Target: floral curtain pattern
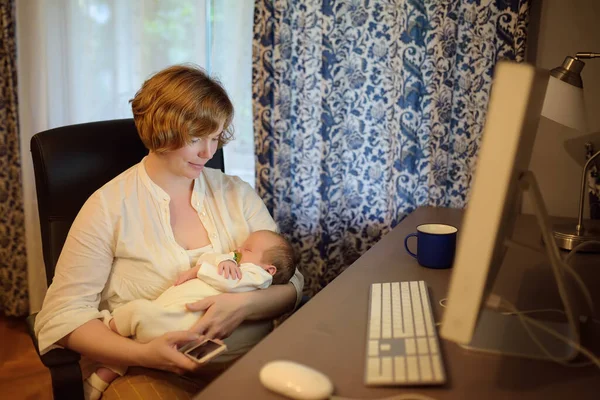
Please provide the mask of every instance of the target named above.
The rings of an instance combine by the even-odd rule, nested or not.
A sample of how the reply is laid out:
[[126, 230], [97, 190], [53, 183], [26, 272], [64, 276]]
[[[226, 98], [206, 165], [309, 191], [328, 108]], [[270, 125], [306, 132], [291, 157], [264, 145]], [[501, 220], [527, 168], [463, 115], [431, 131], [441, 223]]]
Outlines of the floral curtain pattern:
[[494, 66], [501, 59], [523, 61], [529, 8], [527, 0], [299, 0], [256, 0], [253, 52], [253, 86], [254, 124], [257, 165], [257, 188], [282, 231], [294, 244], [301, 258], [300, 268], [306, 279], [306, 292], [312, 295], [334, 278], [418, 206], [464, 207], [467, 202], [489, 96]]
[[[587, 177], [588, 195], [589, 201], [590, 219], [600, 219], [600, 162], [596, 159], [590, 163], [589, 172]], [[588, 160], [599, 150], [594, 148], [593, 143], [586, 143], [586, 160]]]
[[17, 83], [14, 0], [0, 0], [0, 162], [0, 312], [9, 316], [24, 316], [29, 312], [26, 253], [22, 189], [20, 152], [18, 128], [17, 99]]

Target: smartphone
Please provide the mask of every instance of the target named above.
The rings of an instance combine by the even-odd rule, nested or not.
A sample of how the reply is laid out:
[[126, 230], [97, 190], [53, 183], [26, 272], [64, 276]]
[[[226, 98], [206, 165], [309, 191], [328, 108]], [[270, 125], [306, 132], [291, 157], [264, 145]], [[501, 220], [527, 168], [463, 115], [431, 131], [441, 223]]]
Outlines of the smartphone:
[[227, 346], [211, 339], [202, 339], [204, 340], [193, 341], [177, 349], [189, 358], [198, 363], [204, 363], [215, 357], [227, 349]]

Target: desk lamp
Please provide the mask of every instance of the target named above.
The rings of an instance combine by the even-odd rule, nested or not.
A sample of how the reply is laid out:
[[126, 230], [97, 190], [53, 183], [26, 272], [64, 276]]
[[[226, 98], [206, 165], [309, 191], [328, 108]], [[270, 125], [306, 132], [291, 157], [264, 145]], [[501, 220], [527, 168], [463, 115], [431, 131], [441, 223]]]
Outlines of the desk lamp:
[[[567, 56], [561, 66], [551, 70], [545, 99], [542, 111], [542, 115], [561, 124], [583, 132], [588, 132], [583, 95], [583, 84], [580, 73], [585, 65], [582, 59], [600, 58], [600, 53], [588, 52], [578, 52], [575, 57]], [[600, 155], [600, 150], [589, 158], [583, 167], [577, 221], [572, 223], [555, 225], [553, 229], [554, 238], [559, 248], [570, 250], [582, 243], [590, 241], [600, 241], [600, 230], [591, 226], [591, 222], [586, 222], [587, 226], [583, 222], [583, 212], [587, 186], [586, 181], [588, 170], [596, 158]], [[600, 252], [600, 245], [589, 246], [583, 250]]]

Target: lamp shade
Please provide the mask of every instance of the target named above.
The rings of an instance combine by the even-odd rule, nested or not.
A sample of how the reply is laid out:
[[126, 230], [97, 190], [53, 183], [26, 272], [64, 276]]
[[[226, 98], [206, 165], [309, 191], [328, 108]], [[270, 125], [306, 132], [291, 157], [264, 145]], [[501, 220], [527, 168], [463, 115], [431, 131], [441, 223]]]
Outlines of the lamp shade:
[[560, 80], [553, 76], [550, 76], [542, 111], [543, 116], [568, 127], [587, 133], [588, 129], [583, 93], [583, 89], [574, 85]]

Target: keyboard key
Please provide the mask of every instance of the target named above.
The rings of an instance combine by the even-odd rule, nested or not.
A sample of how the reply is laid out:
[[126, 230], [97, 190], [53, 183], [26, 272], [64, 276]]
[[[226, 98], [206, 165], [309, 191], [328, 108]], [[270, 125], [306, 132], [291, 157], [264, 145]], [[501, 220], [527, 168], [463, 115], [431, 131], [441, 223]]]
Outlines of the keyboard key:
[[393, 372], [392, 357], [382, 357], [381, 360], [381, 378], [386, 381], [393, 381]]
[[391, 339], [392, 335], [391, 295], [390, 283], [383, 283], [382, 286], [382, 297], [381, 316], [382, 326], [381, 335], [382, 339]]
[[399, 282], [393, 282], [391, 286], [392, 292], [392, 309], [393, 331], [393, 338], [399, 338], [403, 337], [402, 316], [401, 302], [400, 291], [400, 287]]
[[427, 343], [427, 338], [423, 337], [424, 338], [418, 338], [416, 339], [417, 347], [417, 351], [419, 355], [428, 354], [429, 354], [429, 351]]
[[435, 335], [435, 328], [432, 316], [432, 309], [430, 304], [429, 299], [427, 288], [424, 281], [419, 281], [419, 286], [423, 308], [428, 315], [425, 319], [426, 330], [427, 332], [427, 336], [431, 336]]
[[415, 332], [416, 336], [425, 336], [425, 325], [422, 307], [421, 303], [421, 299], [418, 282], [410, 282], [410, 289], [414, 319]]
[[370, 340], [369, 343], [368, 352], [368, 356], [371, 357], [375, 357], [379, 355], [379, 341], [375, 340]]
[[427, 340], [429, 340], [429, 350], [431, 354], [437, 354], [438, 352], [438, 350], [437, 341], [435, 337], [431, 337]]
[[404, 334], [408, 335], [409, 337], [414, 335], [413, 324], [412, 308], [411, 303], [410, 291], [408, 282], [401, 282], [401, 292], [402, 310], [403, 322]]
[[429, 356], [425, 356], [419, 356], [419, 364], [421, 377], [424, 382], [429, 382], [433, 380], [433, 375], [431, 363]]
[[431, 357], [432, 363], [433, 375], [435, 380], [441, 383], [445, 382], [445, 378], [441, 363], [441, 359], [439, 355], [432, 355]]
[[400, 382], [398, 383], [406, 382], [407, 378], [406, 373], [405, 361], [405, 357], [403, 356], [396, 356], [398, 357], [394, 357], [394, 360], [395, 382]]
[[416, 356], [407, 356], [406, 359], [407, 363], [408, 381], [411, 382], [415, 382], [419, 380], [419, 372], [418, 361]]
[[366, 371], [367, 383], [373, 383], [373, 382], [378, 380], [380, 376], [380, 359], [377, 357], [369, 357], [367, 360], [367, 369]]
[[369, 324], [370, 330], [369, 337], [372, 339], [381, 339], [381, 327], [380, 323], [381, 319], [381, 284], [373, 284], [371, 292], [371, 300], [370, 319]]

